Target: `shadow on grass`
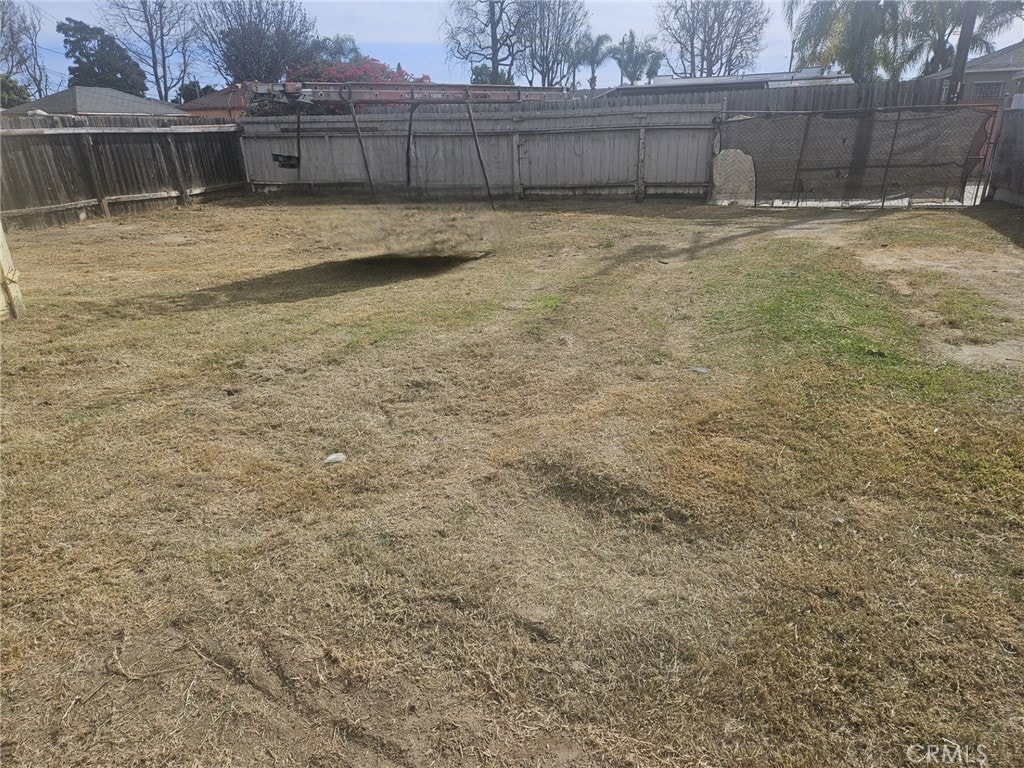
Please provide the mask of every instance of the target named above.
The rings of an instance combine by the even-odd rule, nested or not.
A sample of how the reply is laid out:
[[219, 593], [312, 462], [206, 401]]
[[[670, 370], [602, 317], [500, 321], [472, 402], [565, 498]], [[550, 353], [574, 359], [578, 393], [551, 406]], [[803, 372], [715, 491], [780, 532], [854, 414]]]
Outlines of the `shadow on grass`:
[[305, 267], [285, 270], [200, 290], [161, 302], [165, 311], [185, 311], [200, 310], [234, 304], [258, 303], [262, 304], [287, 303], [326, 297], [413, 280], [437, 276], [480, 258], [481, 254], [432, 255], [425, 254], [388, 253], [380, 255], [337, 261], [329, 261]]
[[1024, 248], [1024, 209], [1000, 202], [986, 202], [979, 206], [963, 208], [963, 214], [986, 225], [1006, 237], [1018, 247]]

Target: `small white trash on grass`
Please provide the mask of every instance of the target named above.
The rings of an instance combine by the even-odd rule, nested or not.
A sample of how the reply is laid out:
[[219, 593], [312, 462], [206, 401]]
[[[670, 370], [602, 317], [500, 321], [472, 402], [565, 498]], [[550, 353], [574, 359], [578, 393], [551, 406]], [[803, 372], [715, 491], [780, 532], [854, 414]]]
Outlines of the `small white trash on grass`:
[[324, 460], [324, 464], [333, 464], [345, 462], [347, 459], [347, 454], [339, 452], [337, 453], [333, 453], [327, 456]]

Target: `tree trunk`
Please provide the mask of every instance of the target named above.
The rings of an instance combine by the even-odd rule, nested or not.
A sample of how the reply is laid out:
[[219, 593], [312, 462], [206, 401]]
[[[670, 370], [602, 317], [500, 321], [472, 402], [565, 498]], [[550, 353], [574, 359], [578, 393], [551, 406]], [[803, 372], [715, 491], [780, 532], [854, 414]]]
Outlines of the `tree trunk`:
[[488, 5], [488, 19], [491, 42], [491, 84], [500, 82], [499, 56], [498, 47], [498, 28], [499, 20], [496, 16], [496, 10], [497, 0], [489, 0]]

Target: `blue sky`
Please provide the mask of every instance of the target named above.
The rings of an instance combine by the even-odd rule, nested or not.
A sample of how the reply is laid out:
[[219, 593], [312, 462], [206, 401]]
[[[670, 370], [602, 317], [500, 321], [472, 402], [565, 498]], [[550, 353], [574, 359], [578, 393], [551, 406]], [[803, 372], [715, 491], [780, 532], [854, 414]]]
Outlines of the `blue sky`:
[[[440, 30], [446, 3], [433, 0], [410, 2], [406, 0], [377, 0], [373, 2], [305, 2], [308, 12], [316, 18], [320, 34], [348, 33], [354, 36], [363, 53], [380, 59], [393, 66], [399, 63], [415, 75], [428, 74], [434, 82], [468, 82], [469, 70], [459, 62], [446, 62]], [[616, 40], [631, 28], [642, 34], [656, 33], [655, 3], [644, 0], [588, 1], [594, 32], [607, 32]], [[45, 15], [45, 27], [39, 43], [46, 48], [46, 62], [55, 88], [67, 75], [67, 62], [64, 58], [62, 40], [54, 28], [57, 22], [68, 16], [99, 25], [96, 3], [81, 0], [77, 2], [38, 2]], [[790, 38], [781, 15], [781, 2], [768, 2], [773, 14], [763, 41], [764, 46], [755, 71], [786, 71], [789, 64]], [[598, 85], [604, 87], [618, 84], [619, 76], [615, 63], [609, 63], [598, 72]], [[1024, 21], [1020, 21], [998, 39], [1000, 47], [1024, 39]], [[200, 81], [222, 86], [219, 77], [212, 72], [197, 72]]]

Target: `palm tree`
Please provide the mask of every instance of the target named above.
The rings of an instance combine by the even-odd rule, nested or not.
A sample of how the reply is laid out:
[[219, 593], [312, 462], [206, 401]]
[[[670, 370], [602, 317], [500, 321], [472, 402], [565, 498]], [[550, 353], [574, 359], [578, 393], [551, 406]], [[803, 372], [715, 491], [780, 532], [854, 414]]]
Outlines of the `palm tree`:
[[645, 72], [645, 76], [648, 84], [653, 83], [654, 78], [658, 76], [662, 64], [666, 58], [666, 54], [661, 51], [655, 51], [650, 55]]
[[[893, 79], [899, 79], [907, 68], [915, 62], [923, 59], [921, 74], [929, 74], [950, 65], [954, 51], [951, 40], [958, 32], [963, 11], [963, 1], [931, 0], [784, 0], [784, 15], [793, 37], [793, 45], [799, 65], [840, 66], [858, 82], [874, 79], [880, 70]], [[1024, 11], [1023, 0], [999, 0], [982, 4], [971, 49], [975, 54], [993, 51], [992, 37], [1010, 26]]]
[[816, 65], [824, 67], [835, 65], [842, 67], [857, 83], [874, 79], [885, 58], [885, 39], [898, 18], [899, 3], [894, 0], [786, 0], [784, 7], [785, 18], [793, 35], [794, 49], [798, 56], [798, 66]]
[[610, 58], [612, 47], [612, 37], [607, 34], [601, 34], [594, 38], [591, 33], [587, 32], [581, 38], [579, 42], [579, 61], [590, 68], [590, 76], [588, 83], [591, 90], [596, 89], [596, 71], [602, 64]]
[[[920, 75], [931, 74], [951, 65], [955, 50], [951, 39], [958, 33], [963, 12], [963, 2], [915, 2], [905, 2], [904, 10], [911, 39], [911, 44], [908, 50], [908, 63], [923, 59]], [[995, 49], [991, 39], [1011, 25], [1024, 10], [1024, 2], [992, 2], [983, 4], [980, 9], [972, 41], [971, 52], [979, 54], [990, 53]]]
[[628, 80], [630, 85], [635, 85], [647, 71], [653, 58], [657, 55], [659, 66], [664, 54], [656, 49], [653, 44], [656, 39], [653, 35], [638, 39], [636, 32], [631, 29], [623, 37], [618, 45], [611, 49], [610, 56], [618, 64], [620, 71], [620, 84]]

